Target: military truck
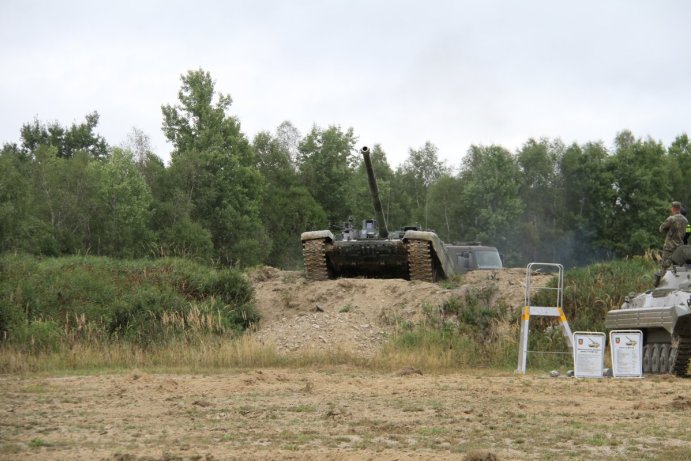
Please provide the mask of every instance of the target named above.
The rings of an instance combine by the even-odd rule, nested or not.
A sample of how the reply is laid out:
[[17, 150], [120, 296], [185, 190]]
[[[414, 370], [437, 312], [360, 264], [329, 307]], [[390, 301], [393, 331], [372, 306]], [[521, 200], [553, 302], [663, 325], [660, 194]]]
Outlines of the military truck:
[[691, 265], [672, 266], [663, 276], [656, 287], [639, 294], [633, 293], [625, 297], [625, 301], [620, 308], [607, 313], [605, 325], [607, 329], [626, 329], [641, 330], [643, 334], [643, 372], [657, 374], [673, 373], [679, 376], [688, 376], [689, 359], [691, 359]]
[[371, 161], [369, 148], [365, 146], [361, 150], [366, 170], [376, 218], [363, 220], [361, 228], [355, 228], [352, 219], [343, 224], [341, 235], [337, 239], [330, 230], [305, 231], [301, 236], [305, 271], [308, 278], [317, 280], [344, 277], [400, 278], [433, 282], [470, 270], [485, 269], [502, 269], [502, 263], [496, 248], [478, 245], [446, 245], [435, 232], [422, 230], [414, 226], [405, 227], [398, 231], [389, 233], [379, 196], [378, 188]]

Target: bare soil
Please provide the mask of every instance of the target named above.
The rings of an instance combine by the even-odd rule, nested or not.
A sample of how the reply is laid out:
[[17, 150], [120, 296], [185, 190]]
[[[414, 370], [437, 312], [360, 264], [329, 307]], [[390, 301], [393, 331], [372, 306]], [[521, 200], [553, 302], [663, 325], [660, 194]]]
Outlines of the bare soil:
[[533, 375], [521, 376], [484, 370], [433, 376], [422, 371], [379, 374], [346, 368], [320, 369], [275, 369], [231, 370], [221, 374], [207, 375], [130, 373], [111, 375], [57, 377], [0, 377], [0, 460], [264, 460], [275, 459], [302, 460], [434, 460], [631, 459], [688, 460], [691, 447], [691, 381], [666, 376], [636, 380], [581, 380]]
[[[451, 297], [462, 297], [465, 293], [475, 290], [490, 289], [492, 293], [491, 306], [504, 305], [517, 310], [524, 304], [526, 275], [525, 269], [506, 269], [499, 271], [476, 271], [465, 274], [458, 285], [454, 283], [452, 288], [446, 288], [440, 284], [421, 282], [410, 282], [400, 279], [383, 280], [354, 278], [314, 282], [306, 280], [301, 272], [285, 272], [267, 266], [250, 274], [255, 291], [257, 308], [263, 317], [254, 336], [261, 342], [273, 344], [282, 353], [300, 352], [310, 349], [328, 348], [355, 351], [363, 356], [370, 356], [376, 353], [391, 332], [402, 322], [418, 322], [422, 318], [425, 306], [438, 307]], [[534, 274], [531, 279], [533, 286], [544, 286], [552, 277], [546, 274]]]

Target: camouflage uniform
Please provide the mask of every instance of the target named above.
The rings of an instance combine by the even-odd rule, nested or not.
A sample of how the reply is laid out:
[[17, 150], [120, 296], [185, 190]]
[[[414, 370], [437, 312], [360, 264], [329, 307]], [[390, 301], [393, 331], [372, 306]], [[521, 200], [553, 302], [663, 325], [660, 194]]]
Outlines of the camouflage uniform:
[[687, 219], [681, 214], [677, 212], [668, 217], [660, 226], [660, 232], [667, 232], [662, 254], [662, 268], [663, 272], [672, 264], [671, 257], [672, 254], [676, 248], [683, 244], [685, 234], [688, 223]]

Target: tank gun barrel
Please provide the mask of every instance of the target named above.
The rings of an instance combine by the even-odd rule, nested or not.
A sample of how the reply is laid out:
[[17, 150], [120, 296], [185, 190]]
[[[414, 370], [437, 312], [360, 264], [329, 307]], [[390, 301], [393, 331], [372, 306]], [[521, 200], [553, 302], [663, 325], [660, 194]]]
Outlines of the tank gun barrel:
[[388, 229], [379, 195], [378, 187], [370, 156], [370, 150], [367, 146], [363, 146], [360, 151], [363, 156], [368, 177], [368, 181], [374, 208], [377, 219], [380, 224], [380, 233], [381, 237], [386, 238], [388, 237]]

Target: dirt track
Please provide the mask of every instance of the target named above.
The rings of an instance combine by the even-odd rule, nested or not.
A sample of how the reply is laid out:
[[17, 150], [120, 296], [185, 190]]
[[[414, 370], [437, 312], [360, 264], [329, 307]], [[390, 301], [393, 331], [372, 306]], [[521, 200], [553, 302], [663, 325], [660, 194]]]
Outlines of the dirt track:
[[691, 381], [668, 377], [639, 380], [580, 380], [532, 375], [522, 377], [507, 373], [476, 371], [446, 375], [425, 375], [409, 370], [391, 374], [375, 374], [349, 369], [303, 370], [265, 369], [204, 376], [137, 373], [78, 377], [0, 377], [0, 459], [55, 460], [219, 460], [232, 459], [355, 460], [490, 459], [488, 452], [503, 460], [554, 459], [639, 459], [684, 460], [691, 451]]

